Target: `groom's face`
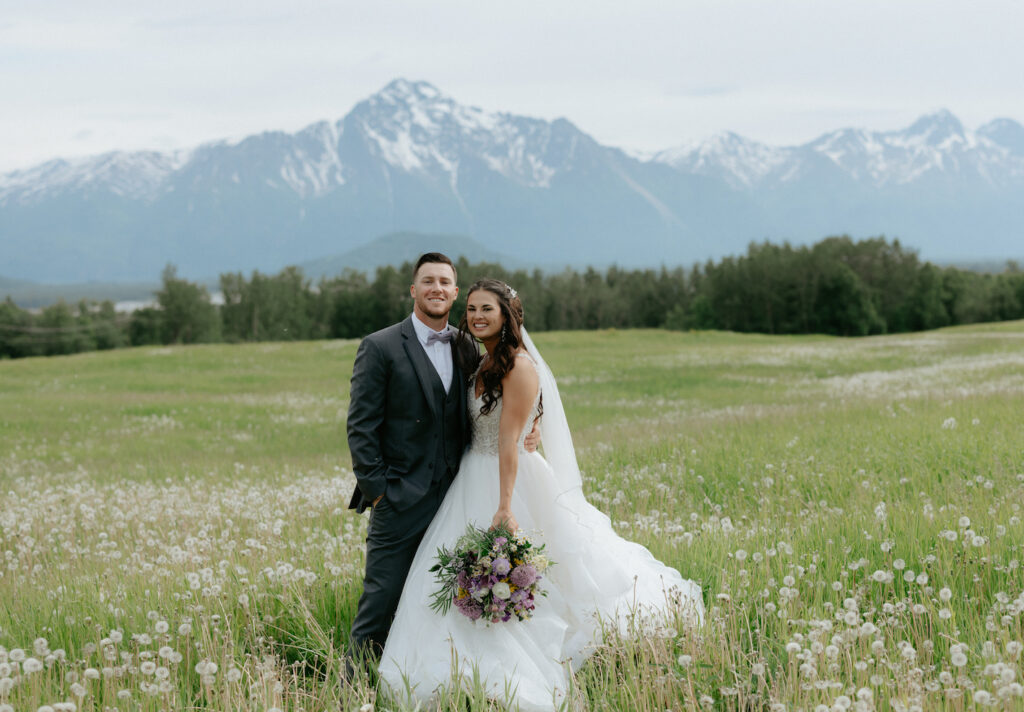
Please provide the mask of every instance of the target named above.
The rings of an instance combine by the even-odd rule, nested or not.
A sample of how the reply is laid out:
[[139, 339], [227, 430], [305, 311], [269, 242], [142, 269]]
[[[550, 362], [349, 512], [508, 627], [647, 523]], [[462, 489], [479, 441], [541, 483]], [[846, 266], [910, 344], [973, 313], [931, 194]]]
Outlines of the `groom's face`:
[[433, 319], [446, 319], [458, 294], [458, 289], [455, 282], [455, 273], [450, 265], [443, 263], [426, 263], [421, 265], [415, 276], [415, 280], [411, 287], [411, 292], [414, 302], [414, 310], [423, 316]]

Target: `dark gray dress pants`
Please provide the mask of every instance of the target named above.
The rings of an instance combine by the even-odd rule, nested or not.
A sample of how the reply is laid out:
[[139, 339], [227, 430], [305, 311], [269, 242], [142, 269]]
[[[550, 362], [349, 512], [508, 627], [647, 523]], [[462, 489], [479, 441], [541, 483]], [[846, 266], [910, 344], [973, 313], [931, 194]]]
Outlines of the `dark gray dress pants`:
[[449, 471], [429, 491], [421, 500], [411, 507], [400, 512], [394, 510], [385, 497], [371, 510], [367, 533], [364, 587], [351, 630], [352, 654], [377, 658], [382, 651], [413, 559], [424, 534], [435, 515], [453, 478]]

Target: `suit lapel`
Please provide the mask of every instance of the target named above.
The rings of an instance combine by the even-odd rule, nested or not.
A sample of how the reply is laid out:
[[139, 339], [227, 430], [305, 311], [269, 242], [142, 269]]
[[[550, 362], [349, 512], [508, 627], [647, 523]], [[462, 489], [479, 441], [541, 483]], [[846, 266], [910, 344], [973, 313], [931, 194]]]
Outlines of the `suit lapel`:
[[[457, 339], [452, 341], [453, 351], [453, 366], [454, 364], [453, 388], [457, 385], [458, 391], [457, 395], [458, 401], [458, 405], [461, 421], [468, 438], [469, 418], [468, 405], [467, 400], [470, 387], [475, 387], [475, 384], [470, 384], [468, 380], [472, 373], [466, 373], [460, 368], [458, 364], [466, 359], [456, 358], [455, 347], [457, 343]], [[475, 345], [476, 341], [470, 341], [470, 343]]]
[[435, 418], [440, 418], [440, 405], [435, 387], [435, 382], [440, 386], [440, 380], [417, 337], [410, 316], [402, 323], [401, 331], [403, 338], [403, 345], [419, 381], [429, 407]]

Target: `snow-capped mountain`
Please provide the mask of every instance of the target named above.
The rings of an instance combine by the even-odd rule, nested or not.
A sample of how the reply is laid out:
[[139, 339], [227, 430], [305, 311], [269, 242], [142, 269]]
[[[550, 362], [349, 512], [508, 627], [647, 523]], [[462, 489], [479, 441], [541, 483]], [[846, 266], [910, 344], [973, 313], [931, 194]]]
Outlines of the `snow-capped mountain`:
[[220, 141], [173, 153], [117, 152], [86, 159], [57, 160], [0, 176], [0, 275], [42, 281], [153, 279], [167, 261], [178, 265], [182, 274], [195, 276], [240, 269], [271, 269], [353, 249], [379, 235], [403, 230], [471, 235], [490, 249], [540, 263], [652, 265], [685, 263], [743, 250], [748, 242], [767, 238], [809, 241], [837, 233], [898, 236], [930, 258], [1019, 256], [1024, 222], [1024, 126], [1003, 118], [970, 132], [948, 111], [926, 116], [902, 131], [838, 130], [801, 146], [773, 147], [727, 133], [695, 145], [639, 157], [599, 144], [567, 120], [546, 121], [462, 105], [425, 82], [396, 80], [336, 121], [317, 122], [296, 133], [267, 132], [234, 142]]
[[996, 187], [1002, 187], [1024, 179], [1024, 127], [1008, 118], [995, 120], [973, 132], [968, 132], [954, 115], [944, 110], [922, 117], [906, 129], [888, 132], [876, 132], [847, 128], [828, 133], [807, 144], [791, 147], [774, 147], [749, 140], [732, 133], [724, 133], [696, 146], [685, 146], [657, 153], [652, 159], [689, 173], [719, 177], [735, 188], [755, 190], [769, 184], [786, 183], [804, 174], [818, 157], [827, 159], [840, 173], [856, 181], [879, 187], [909, 184], [928, 176], [965, 176], [985, 181]]

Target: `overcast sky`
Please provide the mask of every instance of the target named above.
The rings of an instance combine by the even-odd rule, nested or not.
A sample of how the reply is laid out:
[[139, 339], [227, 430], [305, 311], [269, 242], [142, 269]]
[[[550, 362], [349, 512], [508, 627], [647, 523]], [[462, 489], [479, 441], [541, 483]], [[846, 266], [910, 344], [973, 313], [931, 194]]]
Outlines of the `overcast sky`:
[[884, 130], [903, 127], [924, 113], [947, 107], [971, 129], [999, 116], [1024, 121], [1024, 4], [1016, 0], [840, 0], [635, 0], [455, 1], [447, 0], [0, 0], [0, 171], [31, 165], [53, 157], [87, 155], [114, 149], [171, 149], [273, 129], [296, 130], [320, 119], [337, 119], [396, 77], [427, 80], [461, 103], [549, 119], [565, 117], [603, 143], [638, 150], [656, 150], [696, 141], [728, 129], [771, 144], [799, 144], [831, 129], [850, 126]]

